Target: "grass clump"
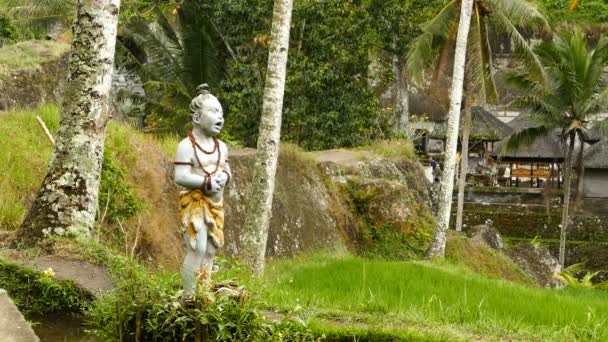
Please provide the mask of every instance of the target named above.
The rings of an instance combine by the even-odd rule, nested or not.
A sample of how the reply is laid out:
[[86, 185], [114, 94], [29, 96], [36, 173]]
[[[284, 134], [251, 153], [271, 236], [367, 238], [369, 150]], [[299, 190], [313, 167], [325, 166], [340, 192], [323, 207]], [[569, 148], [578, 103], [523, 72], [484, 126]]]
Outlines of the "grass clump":
[[375, 155], [388, 159], [417, 159], [416, 150], [413, 144], [409, 140], [403, 139], [393, 139], [389, 140], [381, 140], [375, 141], [371, 144], [357, 148], [359, 150], [372, 152]]
[[0, 228], [7, 230], [15, 229], [21, 222], [26, 212], [26, 208], [33, 202], [33, 196], [36, 192], [47, 171], [47, 162], [50, 158], [51, 146], [46, 137], [42, 132], [36, 121], [35, 117], [40, 116], [45, 122], [51, 132], [55, 132], [59, 124], [59, 114], [58, 107], [54, 105], [44, 105], [34, 110], [5, 112], [0, 114], [0, 175]]
[[484, 278], [460, 266], [422, 262], [393, 262], [353, 258], [335, 259], [318, 257], [276, 262], [267, 268], [267, 284], [265, 296], [272, 304], [285, 307], [299, 305], [317, 310], [336, 310], [384, 315], [390, 314], [427, 326], [455, 325], [471, 334], [521, 340], [604, 340], [608, 338], [608, 292], [577, 289], [551, 290], [528, 287], [505, 281]]
[[450, 263], [463, 265], [474, 272], [491, 278], [500, 279], [505, 279], [517, 283], [528, 285], [535, 285], [534, 281], [528, 276], [507, 256], [484, 245], [476, 244], [462, 235], [453, 234], [449, 231], [448, 242], [446, 245], [446, 258]]
[[35, 40], [31, 41], [24, 41], [9, 45], [0, 48], [0, 74], [4, 74], [10, 70], [25, 68], [38, 65], [42, 63], [56, 59], [69, 50], [69, 44], [48, 40]]
[[80, 289], [71, 281], [59, 281], [55, 279], [51, 270], [43, 272], [39, 272], [18, 264], [14, 263], [0, 257], [0, 287], [6, 290], [21, 312], [25, 315], [38, 315], [64, 313], [75, 313], [80, 311], [83, 304], [91, 299], [91, 295]]

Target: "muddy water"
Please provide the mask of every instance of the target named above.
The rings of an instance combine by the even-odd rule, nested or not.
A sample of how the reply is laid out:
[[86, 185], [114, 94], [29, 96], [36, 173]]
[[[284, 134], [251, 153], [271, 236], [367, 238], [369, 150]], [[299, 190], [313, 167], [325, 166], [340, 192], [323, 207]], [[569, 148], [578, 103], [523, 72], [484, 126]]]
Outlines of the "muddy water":
[[28, 320], [34, 323], [34, 330], [40, 339], [41, 342], [101, 342], [101, 339], [92, 335], [86, 333], [86, 328], [82, 317], [74, 316], [49, 316], [45, 317], [29, 317]]

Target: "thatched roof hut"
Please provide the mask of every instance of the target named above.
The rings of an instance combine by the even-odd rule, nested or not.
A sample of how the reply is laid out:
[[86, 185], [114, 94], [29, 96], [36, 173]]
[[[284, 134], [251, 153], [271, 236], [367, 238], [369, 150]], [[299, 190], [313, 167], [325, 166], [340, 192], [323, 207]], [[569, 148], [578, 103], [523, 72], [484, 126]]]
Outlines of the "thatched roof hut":
[[[492, 158], [499, 159], [503, 161], [524, 162], [564, 162], [564, 157], [563, 146], [559, 136], [559, 129], [546, 136], [540, 137], [531, 145], [521, 147], [516, 151], [502, 151], [507, 139], [504, 139], [495, 144], [491, 154]], [[521, 115], [507, 124], [516, 132], [524, 129], [538, 126], [538, 124]]]
[[591, 146], [585, 153], [584, 160], [585, 168], [590, 169], [608, 169], [608, 139], [605, 139]]
[[[472, 122], [470, 140], [483, 141], [498, 141], [510, 135], [513, 131], [511, 127], [500, 120], [492, 113], [481, 107], [472, 107]], [[431, 134], [431, 138], [445, 140], [446, 138], [447, 122], [441, 122], [435, 126], [435, 128]], [[463, 121], [461, 117], [459, 131], [459, 135], [462, 135], [463, 125]]]

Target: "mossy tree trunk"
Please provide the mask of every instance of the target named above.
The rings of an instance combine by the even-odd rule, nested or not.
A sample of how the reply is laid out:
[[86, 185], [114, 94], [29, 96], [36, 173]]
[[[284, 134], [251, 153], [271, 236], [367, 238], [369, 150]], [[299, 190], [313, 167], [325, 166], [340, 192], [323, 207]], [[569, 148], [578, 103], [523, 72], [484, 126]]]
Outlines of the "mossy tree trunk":
[[445, 248], [449, 223], [452, 200], [452, 195], [454, 183], [454, 174], [456, 163], [456, 153], [458, 137], [458, 132], [460, 116], [460, 110], [462, 99], [467, 46], [467, 41], [470, 25], [471, 16], [473, 4], [473, 0], [463, 0], [462, 3], [456, 45], [454, 61], [454, 71], [450, 97], [450, 108], [448, 120], [448, 125], [446, 134], [447, 140], [445, 155], [444, 170], [442, 178], [437, 221], [433, 238], [425, 256], [428, 258], [435, 257], [443, 258], [445, 255]]
[[565, 253], [566, 235], [569, 222], [569, 210], [571, 190], [572, 167], [572, 163], [576, 134], [572, 132], [569, 136], [569, 145], [565, 155], [564, 176], [564, 192], [562, 214], [560, 234], [559, 257], [559, 263], [563, 271], [565, 264]]
[[266, 248], [271, 213], [276, 171], [278, 160], [280, 137], [280, 133], [288, 51], [293, 0], [275, 0], [274, 5], [271, 36], [272, 42], [270, 46], [268, 65], [263, 102], [262, 115], [260, 125], [253, 179], [251, 192], [246, 200], [246, 215], [241, 237], [241, 255], [257, 275], [263, 274]]
[[111, 84], [120, 0], [80, 0], [77, 4], [77, 12], [73, 28], [68, 80], [63, 98], [60, 122], [47, 174], [34, 202], [18, 232], [17, 245], [33, 245], [45, 236], [53, 234], [79, 236], [88, 236], [93, 227], [98, 206], [98, 193], [103, 156], [105, 129], [108, 118], [108, 103]]

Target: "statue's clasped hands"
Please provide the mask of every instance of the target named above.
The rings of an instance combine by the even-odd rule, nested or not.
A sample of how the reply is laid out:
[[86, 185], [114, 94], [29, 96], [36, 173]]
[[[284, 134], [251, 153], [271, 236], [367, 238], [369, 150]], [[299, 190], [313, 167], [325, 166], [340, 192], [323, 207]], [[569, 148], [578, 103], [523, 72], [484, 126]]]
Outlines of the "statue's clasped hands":
[[225, 172], [220, 172], [210, 176], [211, 180], [209, 183], [205, 182], [206, 183], [203, 187], [203, 191], [206, 195], [211, 196], [216, 194], [222, 191], [227, 183], [229, 178], [228, 174]]

